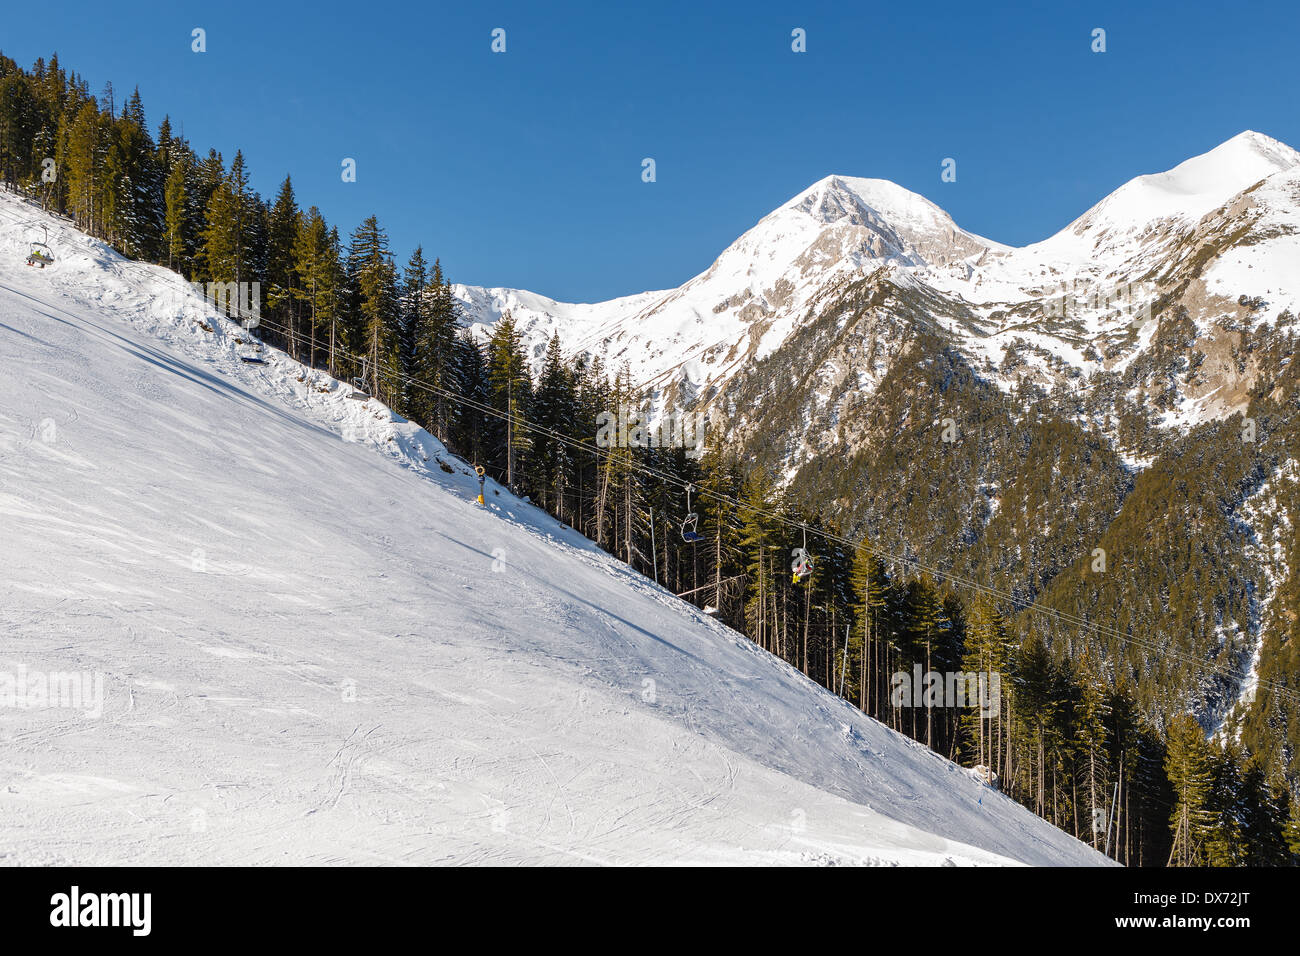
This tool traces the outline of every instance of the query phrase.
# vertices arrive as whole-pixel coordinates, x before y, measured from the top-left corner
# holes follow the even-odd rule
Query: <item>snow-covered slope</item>
[[[1285,144],[1254,131],[1245,131],[1204,154],[1189,159],[1166,172],[1140,176],[1123,185],[1058,235],[1113,235],[1138,231],[1159,220],[1174,219],[1192,223],[1223,205],[1240,192],[1278,172],[1300,165],[1300,154]]]
[[[678,289],[574,307],[515,290],[457,287],[468,323],[485,330],[507,306],[521,322],[538,362],[548,336],[558,330],[567,351],[599,354],[612,369],[627,361],[633,377],[667,403],[707,402],[834,302],[846,283],[870,277],[912,290],[926,303],[924,312],[981,373],[1009,393],[1023,380],[1047,390],[1090,383],[1100,373],[1120,374],[1151,348],[1151,306],[1164,295],[1171,310],[1186,305],[1211,357],[1230,348],[1220,325],[1269,322],[1300,307],[1300,153],[1268,136],[1248,130],[1166,172],[1139,176],[1122,186],[1056,234],[1032,245],[1014,249],[968,233],[931,201],[886,181],[832,175],[813,185],[761,220],[722,253],[710,268]],[[1182,429],[1238,410],[1243,390],[1229,371],[1213,376],[1209,365],[1203,387],[1189,387],[1155,424]],[[1237,302],[1243,296],[1265,301],[1248,315]]]
[[[473,504],[476,480],[431,437],[372,401],[351,400],[348,387],[271,351],[266,366],[239,362],[241,331],[209,312],[170,272],[132,263],[9,196],[0,196],[0,603],[0,689],[58,671],[102,679],[102,707],[0,706],[0,863],[213,863],[659,862],[1093,864],[1105,859],[940,757],[893,733],[528,506],[489,486],[487,509]],[[25,242],[46,223],[56,263],[43,271],[21,265]]]

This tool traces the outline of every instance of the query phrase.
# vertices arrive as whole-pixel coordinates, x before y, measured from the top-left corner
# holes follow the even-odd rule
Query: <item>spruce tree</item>
[[[165,184],[165,231],[166,263],[169,268],[175,269],[188,276],[189,272],[189,260],[186,238],[188,233],[189,209],[187,190],[189,163],[185,157],[180,157],[172,167]]]
[[[1208,805],[1214,780],[1211,749],[1199,724],[1190,714],[1182,713],[1172,718],[1167,730],[1167,752],[1165,770],[1176,800],[1170,823],[1173,838],[1168,866],[1198,866],[1207,862],[1206,846],[1216,820]]]
[[[522,456],[528,452],[531,442],[528,432],[520,428],[521,422],[527,418],[531,399],[531,382],[521,336],[508,310],[498,322],[487,345],[487,369],[491,392],[491,405],[502,413],[496,432],[505,439],[501,444],[503,470],[507,485],[513,490],[517,467]]]
[[[886,568],[876,555],[869,539],[864,536],[854,552],[850,584],[852,606],[857,622],[849,642],[850,662],[856,661],[856,668],[851,667],[843,682],[851,700],[856,698],[859,708],[872,715],[881,714],[880,698],[883,685],[885,661],[880,639],[880,619],[885,606],[885,590],[888,584]]]
[[[399,364],[407,378],[422,381],[421,354],[421,333],[427,324],[430,307],[428,263],[424,259],[422,247],[418,245],[409,259],[403,275],[400,297],[400,312],[398,344]],[[402,413],[428,430],[433,432],[431,410],[433,394],[414,382],[404,380],[402,392]]]
[[[535,396],[533,417],[537,424],[548,432],[554,432],[566,439],[572,439],[576,423],[574,419],[577,401],[573,378],[562,353],[558,332],[554,333],[549,341]],[[573,448],[561,440],[542,434],[535,442],[535,475],[542,505],[563,520],[564,504],[572,471]]]
[[[444,276],[439,259],[435,258],[430,280],[431,301],[427,316],[427,323],[418,334],[420,354],[419,372],[422,378],[434,387],[431,412],[435,433],[441,438],[446,435],[449,423],[449,399],[445,393],[458,391],[459,385],[455,355],[455,345],[459,324],[458,309],[451,285]]]
[[[348,252],[348,281],[352,308],[348,338],[365,359],[360,371],[366,379],[370,393],[384,400],[391,400],[398,385],[399,312],[396,269],[388,248],[388,238],[372,214],[353,232]]]
[[[281,185],[275,202],[270,212],[267,241],[266,298],[267,308],[277,323],[287,329],[283,337],[286,348],[294,355],[298,355],[297,335],[298,331],[297,310],[302,297],[299,293],[295,246],[302,227],[301,217],[290,176],[286,176]]]

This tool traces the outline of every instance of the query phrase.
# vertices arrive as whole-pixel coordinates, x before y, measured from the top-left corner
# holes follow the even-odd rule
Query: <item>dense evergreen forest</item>
[[[288,175],[269,202],[251,188],[243,156],[196,152],[166,118],[152,131],[138,89],[119,103],[110,85],[97,97],[53,56],[26,71],[0,54],[0,172],[6,185],[133,258],[163,265],[194,281],[258,281],[264,293],[261,335],[296,359],[359,385],[437,436],[454,452],[659,583],[727,623],[807,676],[899,731],[973,768],[1037,814],[1129,865],[1293,865],[1300,861],[1300,811],[1277,767],[1234,740],[1210,739],[1191,716],[1155,722],[1135,683],[1101,671],[1088,641],[1047,640],[1022,612],[1024,604],[922,563],[904,551],[876,546],[845,522],[833,496],[819,500],[777,482],[723,434],[710,433],[702,458],[681,447],[603,447],[596,442],[598,415],[643,403],[625,370],[609,369],[552,338],[536,375],[511,316],[505,315],[485,343],[463,330],[452,291],[438,261],[417,247],[401,267],[376,216],[346,234],[297,196]],[[998,674],[1001,688],[988,713],[928,696],[898,698],[895,674],[912,674],[919,672]],[[805,546],[813,558],[811,573],[797,578],[791,571],[792,551]],[[845,487],[880,465],[854,461],[844,472]],[[1058,447],[1064,439],[1047,428],[1031,439]],[[1036,593],[1058,566],[1022,586]],[[1106,452],[1081,445],[1070,452],[1081,459]],[[960,528],[946,546],[961,549]],[[933,507],[919,494],[911,507]]]

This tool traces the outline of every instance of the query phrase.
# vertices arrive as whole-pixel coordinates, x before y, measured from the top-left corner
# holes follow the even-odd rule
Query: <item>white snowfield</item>
[[[133,263],[7,194],[0,198],[0,863],[15,864],[1104,864],[1106,858],[979,782],[972,774],[884,727],[489,482],[487,508],[475,505],[476,479],[434,439],[378,404],[349,399],[350,388],[268,350],[266,366],[239,362],[241,330],[210,312],[171,272]],[[43,270],[22,265],[27,246],[46,224],[55,264]]]

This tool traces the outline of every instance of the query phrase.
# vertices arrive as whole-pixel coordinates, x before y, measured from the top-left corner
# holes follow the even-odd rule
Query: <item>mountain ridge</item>
[[[1300,167],[1300,153],[1270,137],[1248,130],[1166,172],[1135,176],[1047,239],[1014,248],[962,229],[939,205],[890,181],[833,174],[820,179],[759,220],[700,273],[676,289],[645,292],[601,303],[563,303],[520,290],[454,286],[467,326],[484,335],[508,308],[520,326],[537,371],[547,339],[558,332],[567,352],[590,352],[614,368],[627,361],[633,380],[652,392],[658,408],[708,400],[749,364],[775,351],[829,290],[883,269],[895,283],[924,285],[949,301],[936,312],[953,342],[1007,392],[1015,383],[996,372],[1008,347],[1021,338],[1046,361],[1030,360],[1035,384],[1050,388],[1064,377],[1083,377],[1131,363],[1147,344],[1139,338],[1116,351],[1134,323],[1128,312],[1146,311],[1162,291],[1150,279],[1177,268],[1177,243],[1197,231],[1202,219],[1261,186]],[[1213,290],[1226,300],[1254,291],[1215,286]],[[1290,293],[1279,308],[1300,307],[1300,294]],[[1300,262],[1288,253],[1277,274]]]

